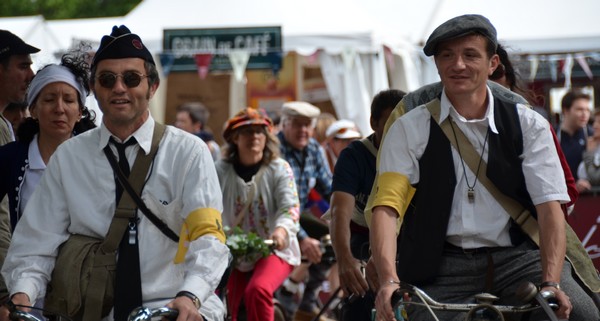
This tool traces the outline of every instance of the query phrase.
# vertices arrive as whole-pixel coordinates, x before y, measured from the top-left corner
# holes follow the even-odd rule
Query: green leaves
[[[225,231],[228,236],[227,239],[226,244],[229,248],[235,260],[255,261],[270,254],[270,248],[265,244],[263,239],[253,232],[246,232],[236,225],[232,231],[229,227],[225,227]]]

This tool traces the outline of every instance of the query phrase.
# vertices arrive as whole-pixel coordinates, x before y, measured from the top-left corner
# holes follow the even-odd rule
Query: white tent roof
[[[424,43],[435,28],[445,21],[453,17],[465,14],[475,13],[484,15],[493,23],[497,30],[499,40],[515,51],[534,54],[594,51],[600,51],[600,22],[597,17],[600,10],[600,0],[513,0],[493,1],[471,0],[420,0],[418,9],[414,4],[401,1],[389,0],[377,0],[378,6],[377,13],[392,29],[401,30],[414,43]]]
[[[163,29],[212,28],[282,26],[284,51],[294,50],[310,54],[317,49],[324,49],[330,52],[341,52],[344,47],[352,47],[359,51],[372,51],[377,42],[374,32],[384,29],[380,22],[365,14],[361,7],[352,0],[305,0],[300,3],[276,0],[263,0],[251,1],[229,0],[214,1],[200,0],[171,0],[167,2],[156,0],[145,0],[124,17],[123,23],[144,40],[149,48],[156,50],[162,48]]]

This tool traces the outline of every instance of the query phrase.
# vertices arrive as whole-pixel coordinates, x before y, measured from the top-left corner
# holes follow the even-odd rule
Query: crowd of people
[[[327,114],[306,101],[283,102],[276,125],[263,109],[244,107],[228,120],[219,134],[206,129],[210,110],[199,101],[179,105],[173,127],[154,121],[148,107],[160,83],[155,61],[140,37],[121,25],[103,37],[93,58],[84,50],[69,51],[58,64],[49,64],[33,75],[31,54],[40,51],[8,31],[0,30],[0,146],[0,198],[6,198],[0,210],[0,258],[2,264],[0,320],[8,320],[12,309],[33,311],[39,318],[124,321],[136,307],[168,307],[178,311],[177,320],[275,320],[275,307],[280,305],[287,320],[396,320],[390,299],[402,281],[417,285],[441,302],[470,302],[477,293],[486,292],[497,296],[500,304],[515,304],[514,292],[523,280],[533,282],[542,290],[554,293],[559,305],[555,315],[567,320],[600,320],[600,280],[591,260],[566,222],[568,210],[580,194],[600,184],[600,113],[596,112],[589,126],[591,96],[574,89],[562,99],[563,123],[554,130],[546,117],[529,106],[536,104],[528,91],[524,90],[492,23],[481,15],[462,15],[445,22],[433,31],[422,50],[435,61],[441,81],[410,93],[391,89],[377,93],[372,99],[370,122],[373,133],[364,136],[353,122]],[[232,258],[226,240],[236,228],[274,242],[269,255]],[[337,315],[322,312],[319,292],[326,281],[340,289],[342,305]],[[94,126],[94,114],[85,107],[85,98],[93,93],[104,116],[99,127]],[[427,308],[407,304],[408,320],[433,320]],[[440,312],[442,320],[463,320],[465,312]],[[529,320],[544,320],[543,311],[535,311]],[[221,133],[225,144],[216,143]]]

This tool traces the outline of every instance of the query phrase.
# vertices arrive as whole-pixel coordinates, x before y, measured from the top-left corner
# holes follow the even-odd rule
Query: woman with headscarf
[[[271,133],[272,122],[263,111],[251,108],[246,108],[227,121],[223,136],[227,142],[223,158],[217,162],[216,166],[223,195],[223,224],[232,228],[239,226],[246,232],[256,233],[259,237],[276,241],[275,253],[257,260],[251,270],[247,271],[239,265],[234,269],[227,285],[227,298],[233,321],[237,321],[239,308],[243,298],[248,321],[272,321],[274,317],[273,293],[283,282],[295,266],[300,264],[300,251],[297,239],[299,212],[299,202],[292,169],[286,161],[279,157],[278,139]]]
[[[94,127],[94,116],[85,106],[85,100],[89,92],[89,67],[85,60],[85,54],[78,52],[74,52],[63,55],[60,64],[50,64],[42,68],[33,79],[28,89],[27,100],[31,117],[26,119],[19,127],[17,134],[17,141],[0,147],[0,200],[8,193],[9,199],[11,228],[13,231],[28,201],[39,181],[52,155],[59,145],[71,137]]]

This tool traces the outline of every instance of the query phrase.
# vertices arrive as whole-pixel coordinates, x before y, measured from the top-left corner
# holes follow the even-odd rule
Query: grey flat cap
[[[445,22],[436,28],[429,37],[423,50],[427,56],[431,56],[435,54],[437,45],[441,42],[473,33],[478,33],[488,38],[497,48],[497,33],[495,28],[487,18],[481,15],[469,14],[453,18]]]
[[[282,107],[282,114],[289,116],[300,116],[310,118],[314,118],[320,115],[320,109],[313,105],[309,103],[300,101],[292,101],[290,102],[285,102]]]

